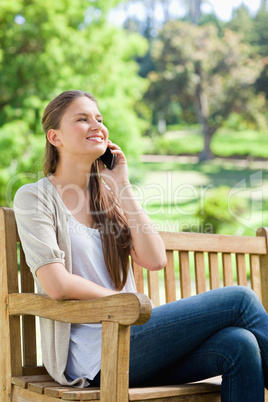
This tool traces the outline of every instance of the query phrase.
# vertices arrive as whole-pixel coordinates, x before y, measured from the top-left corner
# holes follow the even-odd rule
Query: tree
[[[245,43],[249,43],[252,44],[257,41],[257,37],[254,24],[254,19],[251,17],[249,8],[243,3],[239,7],[235,8],[232,13],[232,17],[230,21],[226,23],[226,27],[240,34]]]
[[[197,118],[202,125],[204,138],[204,150],[199,159],[207,159],[212,157],[210,146],[212,136],[223,123],[230,113],[235,111],[243,114],[247,120],[254,121],[256,108],[252,109],[255,98],[252,87],[260,71],[259,59],[252,57],[252,50],[250,46],[242,42],[239,35],[225,28],[222,39],[217,36],[217,28],[213,25],[194,26],[186,22],[173,21],[166,24],[159,37],[152,54],[156,65],[156,70],[149,75],[152,82],[148,97],[156,103],[158,112],[163,112],[168,106],[170,99],[176,99],[183,106],[187,108],[189,104],[194,104]]]
[[[260,8],[254,19],[255,38],[254,45],[258,48],[258,52],[262,57],[262,63],[263,67],[260,75],[256,83],[256,87],[257,91],[265,94],[267,101],[268,99],[268,35],[267,31],[268,21],[268,5],[267,0],[263,0]]]
[[[255,87],[259,93],[264,93],[268,99],[268,37],[267,29],[268,23],[268,15],[267,0],[262,0],[260,7],[254,18],[251,17],[249,10],[244,4],[234,10],[233,12],[231,21],[226,24],[226,26],[241,35],[244,42],[252,45],[257,56],[262,56],[262,60],[260,62],[263,67],[261,72],[256,81]]]
[[[201,8],[202,0],[190,0],[189,3],[189,15],[190,21],[197,26],[201,16]]]
[[[70,89],[82,89],[93,93],[99,101],[100,107],[113,140],[120,143],[131,163],[131,158],[135,161],[140,151],[139,138],[143,122],[138,117],[135,109],[147,86],[147,81],[138,76],[138,66],[133,57],[144,54],[147,48],[146,41],[137,34],[129,34],[106,22],[106,13],[120,1],[97,0],[89,6],[88,0],[48,0],[44,1],[34,0],[2,0],[0,6],[0,129],[0,149],[5,150],[5,157],[0,160],[0,203],[6,204],[5,189],[11,177],[14,182],[12,193],[24,182],[33,180],[32,174],[41,170],[42,160],[40,156],[45,141],[40,122],[41,112],[48,101],[61,92]]]

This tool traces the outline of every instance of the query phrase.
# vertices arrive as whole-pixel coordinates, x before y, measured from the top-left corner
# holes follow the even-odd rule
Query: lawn
[[[215,156],[226,157],[234,156],[252,158],[268,158],[268,132],[265,133],[247,129],[240,131],[228,128],[221,128],[213,136],[211,144],[211,148]],[[176,128],[171,126],[167,128],[167,132],[163,135],[155,135],[145,138],[145,153],[152,154],[172,155],[189,154],[196,154],[201,152],[203,147],[203,138],[200,124],[188,127],[180,127]]]
[[[216,217],[219,221],[216,233],[254,235],[259,226],[268,226],[268,204],[267,200],[268,190],[268,177],[267,164],[263,162],[247,162],[238,164],[229,160],[216,159],[205,163],[180,163],[176,162],[148,163],[143,163],[144,178],[143,182],[134,187],[138,198],[151,219],[155,223],[158,230],[189,231],[209,232],[213,231],[206,209],[211,208],[211,196],[216,203],[215,208]]]

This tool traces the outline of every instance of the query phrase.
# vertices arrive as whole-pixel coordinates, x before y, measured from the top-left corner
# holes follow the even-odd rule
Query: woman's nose
[[[102,126],[101,123],[95,120],[92,120],[90,123],[90,128],[93,130],[100,130]]]

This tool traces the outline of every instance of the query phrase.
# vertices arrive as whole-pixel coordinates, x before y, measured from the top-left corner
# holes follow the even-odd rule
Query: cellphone
[[[112,170],[114,166],[115,158],[115,156],[111,151],[109,147],[108,146],[104,154],[99,157],[109,170]]]

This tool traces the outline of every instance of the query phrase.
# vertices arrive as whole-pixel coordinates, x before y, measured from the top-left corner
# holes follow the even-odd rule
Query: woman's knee
[[[230,299],[233,300],[240,309],[245,309],[249,306],[253,307],[255,310],[255,308],[263,310],[263,307],[260,300],[257,295],[251,288],[244,286],[230,286],[223,289],[227,289],[227,293]]]
[[[223,336],[223,345],[220,345],[224,348],[222,355],[223,359],[221,363],[224,365],[224,369],[225,373],[228,371],[234,371],[241,370],[250,373],[254,372],[256,375],[256,372],[262,373],[262,362],[260,349],[257,341],[254,335],[249,331],[243,328],[235,327],[230,327],[221,331]]]

